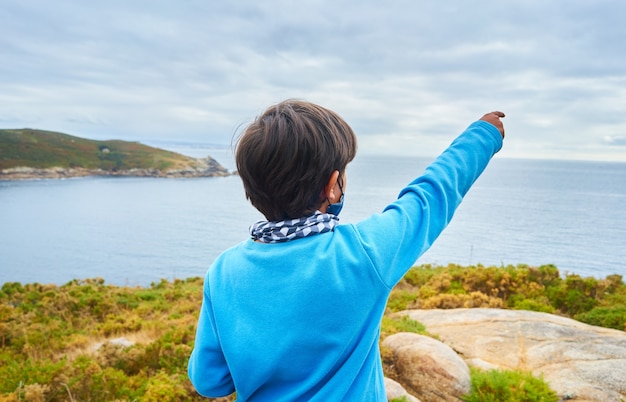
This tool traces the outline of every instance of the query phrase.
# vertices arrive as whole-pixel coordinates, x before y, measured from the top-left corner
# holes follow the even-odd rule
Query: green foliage
[[[562,286],[556,287],[552,287],[547,290],[547,295],[553,305],[560,311],[573,315],[590,310],[598,304],[597,296],[598,294],[598,281],[594,278],[582,278],[578,275],[572,274],[567,276]]]
[[[398,289],[391,294],[387,302],[387,309],[392,312],[402,311],[411,307],[418,297],[415,293],[405,289]]]
[[[102,278],[84,280],[73,280],[61,286],[54,285],[6,283],[0,288],[0,401],[133,400],[175,400],[186,401],[205,400],[196,393],[186,375],[187,360],[192,348],[202,294],[202,278],[155,282],[146,288],[108,286]],[[549,265],[536,268],[523,265],[502,267],[429,266],[413,267],[389,297],[388,312],[411,308],[494,307],[525,309],[570,315],[583,322],[623,330],[626,322],[626,287],[620,275],[611,275],[604,279],[584,278],[572,274],[561,277],[556,267]],[[483,392],[475,400],[490,401],[486,394],[501,395],[505,387],[527,395],[514,400],[549,400],[539,383],[523,374],[488,373],[479,375],[473,392]],[[428,335],[423,325],[405,316],[386,314],[381,323],[381,339],[396,332],[410,332]],[[123,337],[133,345],[120,346],[106,341]],[[381,349],[385,370],[394,370],[386,356],[389,352]]]
[[[381,333],[383,338],[390,335],[401,332],[408,332],[415,333],[423,335],[428,335],[425,326],[419,322],[411,319],[407,316],[393,316],[385,315],[382,320],[381,329]]]
[[[105,284],[104,280],[97,278],[80,281],[75,280],[61,286],[32,284],[5,283],[0,291],[0,333],[2,342],[0,349],[0,400],[39,400],[43,401],[96,400],[193,401],[206,400],[196,393],[187,377],[186,369],[194,338],[196,322],[201,303],[202,291],[202,278],[191,278],[186,280],[162,281],[147,288],[118,287]],[[108,342],[113,336],[132,340],[132,345],[121,345]]]
[[[626,331],[626,305],[617,305],[619,306],[601,307],[597,307],[587,312],[578,314],[574,318],[582,322],[593,325],[598,326]]]
[[[556,394],[543,380],[543,378],[536,378],[531,373],[516,370],[514,371],[507,371],[495,370],[483,371],[471,368],[471,377],[472,389],[471,393],[462,399],[468,402],[499,402],[503,401],[516,402],[555,402],[560,400]]]
[[[0,170],[17,167],[46,168],[58,167],[69,168],[101,169],[107,171],[112,171],[134,169],[150,169],[163,170],[174,169],[190,165],[193,159],[176,153],[151,147],[135,142],[116,140],[100,141],[81,138],[60,133],[40,130],[26,129],[13,130],[1,129],[0,134]]]
[[[413,308],[474,308],[479,307],[520,309],[565,315],[591,324],[624,330],[626,324],[623,309],[626,304],[626,287],[620,275],[609,275],[605,279],[583,278],[575,274],[567,274],[562,278],[555,265],[544,265],[536,268],[524,265],[497,267],[471,266],[465,267],[452,264],[445,266],[422,265],[411,269],[390,295],[387,307],[390,312]]]
[[[555,313],[555,308],[548,302],[547,298],[531,299],[527,299],[521,298],[517,301],[517,297],[513,304],[513,308],[517,310],[524,310],[541,312],[550,313]]]

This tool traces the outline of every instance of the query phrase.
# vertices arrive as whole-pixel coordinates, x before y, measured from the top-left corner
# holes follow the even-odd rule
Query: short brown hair
[[[324,201],[322,189],[336,169],[343,175],[347,165],[356,155],[357,143],[355,133],[342,118],[332,111],[312,103],[296,100],[287,100],[270,107],[247,127],[239,138],[236,150],[236,163],[239,174],[243,182],[246,196],[251,202],[267,219],[272,221],[302,217],[313,213]]]

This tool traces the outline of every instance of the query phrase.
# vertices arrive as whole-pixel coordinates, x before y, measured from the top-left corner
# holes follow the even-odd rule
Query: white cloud
[[[268,0],[264,1],[211,2],[190,0],[183,2],[147,1],[91,3],[69,0],[55,2],[6,0],[0,10],[0,124],[4,127],[35,127],[97,138],[116,137],[131,140],[170,139],[229,144],[234,131],[270,104],[293,97],[314,101],[337,111],[354,127],[360,138],[360,152],[411,153],[428,154],[440,151],[464,127],[484,113],[498,108],[506,112],[507,141],[502,155],[512,156],[626,160],[621,143],[625,132],[626,54],[620,49],[626,37],[626,5],[616,0],[553,2],[516,0],[508,2],[485,0],[469,3],[401,0],[390,3]]]
[[[605,142],[609,144],[609,145],[620,146],[626,146],[626,135],[619,136],[615,135],[611,136],[611,135],[604,137]],[[626,152],[626,148],[624,151]]]

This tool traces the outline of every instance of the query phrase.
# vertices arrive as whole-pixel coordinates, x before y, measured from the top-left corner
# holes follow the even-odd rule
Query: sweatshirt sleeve
[[[432,244],[449,223],[455,211],[470,188],[486,167],[492,157],[502,146],[502,136],[495,126],[485,121],[477,121],[472,124],[432,163],[425,169],[424,173],[402,189],[397,200],[386,207],[382,213],[374,215],[360,222],[356,225],[364,247],[383,282],[391,289],[415,262]]]
[[[188,375],[197,392],[201,395],[207,397],[220,397],[229,395],[235,392],[235,387],[228,367],[222,351],[213,318],[211,302],[208,283],[209,279],[209,275],[207,274],[204,285],[203,300],[198,322],[194,347],[188,363]]]

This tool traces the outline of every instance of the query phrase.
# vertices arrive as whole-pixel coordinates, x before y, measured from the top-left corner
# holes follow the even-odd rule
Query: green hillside
[[[99,141],[81,138],[61,133],[55,132],[31,129],[0,129],[0,170],[17,167],[27,167],[43,169],[55,167],[68,168],[101,169],[107,171],[112,171],[134,169],[149,169],[166,170],[182,168],[194,164],[194,158],[148,146],[135,142],[116,140]]]

